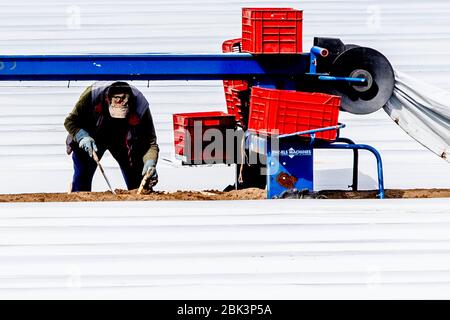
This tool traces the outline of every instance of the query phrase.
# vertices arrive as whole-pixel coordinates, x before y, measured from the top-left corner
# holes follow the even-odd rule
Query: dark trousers
[[[72,192],[83,191],[91,191],[93,177],[97,167],[97,163],[92,159],[86,151],[75,147],[73,150],[72,156],[74,167],[74,172],[72,184]],[[114,150],[109,149],[110,153],[118,163],[127,186],[128,190],[135,189],[139,187],[142,178],[143,160],[133,162],[133,165],[130,164],[126,149]],[[98,149],[97,155],[100,160],[107,148],[97,145]]]

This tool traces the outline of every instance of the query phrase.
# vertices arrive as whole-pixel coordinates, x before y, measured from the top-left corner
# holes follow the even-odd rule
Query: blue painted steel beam
[[[202,80],[276,78],[291,79],[303,77],[309,68],[309,54],[274,56],[270,55],[256,56],[246,53],[231,53],[227,54],[147,54],[121,55],[58,55],[0,56],[0,81],[32,80],[36,81],[43,80]]]
[[[367,83],[367,80],[364,78],[346,77],[339,77],[324,75],[319,75],[318,78],[319,80],[326,81],[343,81],[352,82],[356,84],[360,84],[363,85]]]

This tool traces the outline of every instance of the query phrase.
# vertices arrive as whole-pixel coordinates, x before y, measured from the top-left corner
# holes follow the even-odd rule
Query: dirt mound
[[[198,191],[155,192],[138,195],[136,190],[115,190],[117,194],[115,195],[110,192],[80,192],[68,194],[64,193],[42,193],[20,194],[4,194],[0,195],[0,202],[66,202],[89,201],[139,201],[162,200],[253,200],[266,199],[266,191],[261,189],[252,188],[241,190],[234,190],[226,192],[214,190]],[[450,198],[450,189],[385,189],[386,198]],[[375,199],[378,192],[377,190],[361,191],[325,190],[317,193],[324,196],[328,199]]]
[[[215,190],[201,191],[187,191],[165,192],[158,191],[152,192],[145,192],[142,194],[137,195],[137,189],[128,191],[129,190],[115,189],[116,195],[109,192],[79,192],[67,194],[65,193],[41,193],[19,194],[0,194],[0,202],[67,202],[90,201],[138,201],[161,200],[245,200],[264,199],[266,194],[265,190],[253,188],[242,190],[235,190],[228,192],[224,192]]]

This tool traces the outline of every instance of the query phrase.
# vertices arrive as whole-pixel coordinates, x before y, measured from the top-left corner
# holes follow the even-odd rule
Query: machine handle
[[[340,125],[325,127],[314,129],[303,131],[296,132],[288,134],[278,135],[278,139],[288,137],[300,135],[309,134],[314,134],[318,132],[328,131],[331,130],[335,130],[340,129],[345,127],[345,124],[338,124]]]

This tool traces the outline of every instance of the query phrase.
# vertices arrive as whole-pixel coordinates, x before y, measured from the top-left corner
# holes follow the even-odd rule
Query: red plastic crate
[[[279,134],[287,134],[302,131],[337,125],[338,121],[339,109],[342,97],[320,93],[311,93],[287,90],[281,90],[253,87],[251,94],[249,125],[249,130],[265,134],[276,133],[273,131],[277,130]],[[317,132],[315,138],[331,141],[336,139],[337,134],[336,130]],[[306,138],[310,135],[304,135]]]
[[[233,52],[237,52],[238,53],[242,51],[241,48],[241,43],[242,39],[240,38],[235,38],[237,39],[232,39],[224,41],[222,45],[222,52],[227,53]]]
[[[222,52],[225,53],[231,53],[235,52],[239,53],[242,52],[241,47],[242,38],[237,38],[236,39],[232,39],[224,41],[222,45]],[[224,87],[229,87],[236,88],[240,90],[244,90],[248,89],[248,86],[247,81],[243,80],[224,80],[223,83],[224,83]]]
[[[302,53],[302,31],[303,11],[290,8],[242,8],[242,51],[257,54],[295,54]]]
[[[241,86],[227,86],[226,88],[224,84],[225,90],[225,96],[228,114],[235,116],[236,121],[242,123],[243,121],[243,114],[242,112],[243,102],[240,97],[241,92],[247,90],[247,87]]]
[[[187,113],[173,114],[174,143],[175,149],[175,156],[181,159],[186,163],[202,163],[215,161],[221,163],[228,163],[232,162],[231,156],[228,155],[225,149],[225,138],[224,140],[224,148],[221,150],[216,150],[216,153],[210,157],[206,158],[202,151],[212,142],[210,141],[203,141],[203,136],[206,130],[214,128],[219,130],[223,133],[225,137],[226,129],[235,129],[235,120],[234,116],[218,111],[213,111],[211,112],[205,112]],[[194,135],[197,133],[194,129],[195,122],[201,122],[202,127],[201,136]],[[201,143],[201,153],[196,151],[194,147],[195,140],[196,141]],[[188,133],[190,136],[190,141],[188,138]]]
[[[243,80],[224,80],[223,83],[225,95],[227,110],[228,113],[234,115],[237,121],[242,123],[243,120],[241,108],[243,104],[239,97],[239,92],[242,91],[248,90],[248,85],[247,81]],[[241,52],[241,38],[225,40],[222,45],[222,51],[225,53],[237,52]]]

